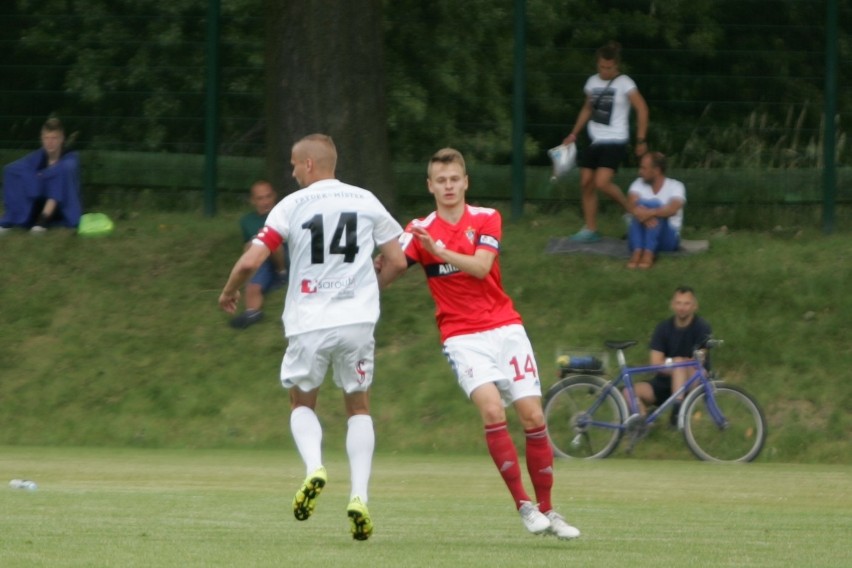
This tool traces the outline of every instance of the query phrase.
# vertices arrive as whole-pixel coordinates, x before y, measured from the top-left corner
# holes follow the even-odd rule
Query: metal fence
[[[54,8],[66,3],[47,3],[53,10],[42,13],[22,10],[7,1],[0,11],[0,73],[0,157],[4,163],[37,147],[40,126],[49,113],[60,114],[83,157],[84,183],[93,198],[103,188],[166,191],[201,188],[204,135],[205,1],[197,0],[194,12],[173,21],[163,2],[134,12],[103,15],[103,33],[69,41],[63,31],[80,27],[89,13]],[[657,48],[631,47],[627,68],[650,104],[654,146],[675,156],[674,176],[687,180],[691,200],[713,204],[748,203],[818,204],[823,200],[825,122],[823,118],[826,77],[822,72],[800,77],[801,93],[782,91],[789,71],[768,64],[755,74],[753,61],[772,61],[773,46],[755,41],[755,49],[716,53],[714,57],[727,59],[732,74],[725,78],[726,89],[715,88],[719,78],[704,71],[705,52],[689,46],[663,53],[668,69],[644,67],[644,58],[661,59]],[[257,12],[221,20],[220,106],[219,187],[223,192],[242,191],[264,171],[263,60],[264,42],[260,0],[244,0],[243,4],[257,3]],[[527,134],[543,148],[562,139],[571,125],[582,100],[581,88],[592,69],[589,46],[567,46],[560,52],[560,60],[527,72],[531,83],[527,91]],[[842,102],[852,100],[852,84],[848,37],[841,34],[838,46],[836,137],[837,202],[852,203],[852,148],[846,137],[852,111]],[[528,159],[527,199],[540,201],[576,199],[575,179],[550,185],[544,151]],[[485,183],[477,188],[483,198],[508,199],[511,191],[508,161],[503,164],[477,164]],[[813,6],[814,17],[790,29],[788,33],[825,37],[828,31],[824,1],[804,0]],[[401,195],[422,193],[422,165],[395,163]],[[792,54],[802,68],[827,69],[827,51],[807,49]],[[541,94],[534,89],[537,75],[563,83],[562,92]],[[145,36],[153,20],[164,30],[184,26],[181,35]],[[135,67],[144,63],[155,82],[133,82]],[[691,117],[654,131],[655,117]],[[98,54],[106,50],[112,55],[126,53],[124,65],[116,65]],[[741,33],[760,35],[762,24],[742,24]],[[623,184],[635,175],[635,162],[618,175]],[[563,106],[561,117],[534,109]],[[113,27],[140,32],[121,35],[108,31]],[[74,74],[82,71],[95,80],[87,82]],[[468,123],[477,125],[476,111],[472,108]],[[35,25],[48,17],[53,27]],[[512,70],[498,68],[493,71],[511,75]],[[584,61],[582,65],[566,66],[565,62]],[[405,102],[391,97],[390,106]]]

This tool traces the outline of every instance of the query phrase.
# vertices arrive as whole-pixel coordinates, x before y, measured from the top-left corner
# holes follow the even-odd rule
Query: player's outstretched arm
[[[219,298],[219,307],[228,313],[234,313],[240,296],[240,290],[243,286],[270,255],[270,251],[266,246],[254,243],[243,254],[237,261],[234,266]]]
[[[429,233],[421,227],[413,227],[412,231],[419,240],[424,249],[434,256],[442,259],[460,270],[480,279],[485,278],[489,273],[493,264],[496,254],[493,252],[483,249],[479,249],[472,255],[468,255],[456,252],[439,245],[434,241]]]
[[[380,253],[374,260],[374,265],[377,275],[380,289],[384,289],[405,272],[408,266],[407,259],[397,238],[392,240],[379,246]]]

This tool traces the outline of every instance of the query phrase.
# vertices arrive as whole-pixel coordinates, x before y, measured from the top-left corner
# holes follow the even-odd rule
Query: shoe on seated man
[[[570,241],[584,243],[590,243],[599,242],[602,238],[601,234],[597,231],[591,230],[584,226],[580,231],[568,238]]]
[[[653,265],[655,260],[655,256],[653,251],[649,250],[643,250],[642,255],[637,265],[637,268],[642,269],[650,269]]]
[[[627,264],[627,268],[632,269],[637,269],[641,261],[644,252],[640,249],[635,249],[633,252],[629,261]]]
[[[243,313],[233,318],[230,322],[230,327],[237,329],[244,329],[262,320],[263,318],[263,312],[259,310],[253,310],[249,309],[244,311]]]

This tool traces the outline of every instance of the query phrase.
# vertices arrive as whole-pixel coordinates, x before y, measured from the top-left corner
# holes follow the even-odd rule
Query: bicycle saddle
[[[620,340],[622,341],[614,340],[605,340],[605,346],[610,349],[620,350],[628,348],[637,344],[639,342],[636,340]]]

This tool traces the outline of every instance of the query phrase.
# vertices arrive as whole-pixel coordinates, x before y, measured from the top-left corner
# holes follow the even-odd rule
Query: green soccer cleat
[[[355,496],[350,502],[347,508],[347,514],[350,520],[351,526],[351,531],[355,540],[367,540],[371,535],[373,531],[373,524],[367,506],[361,501],[360,497]]]
[[[296,519],[302,521],[307,520],[311,515],[315,507],[316,500],[327,482],[327,474],[325,468],[321,466],[306,478],[302,486],[295,495],[293,501],[293,511]]]

